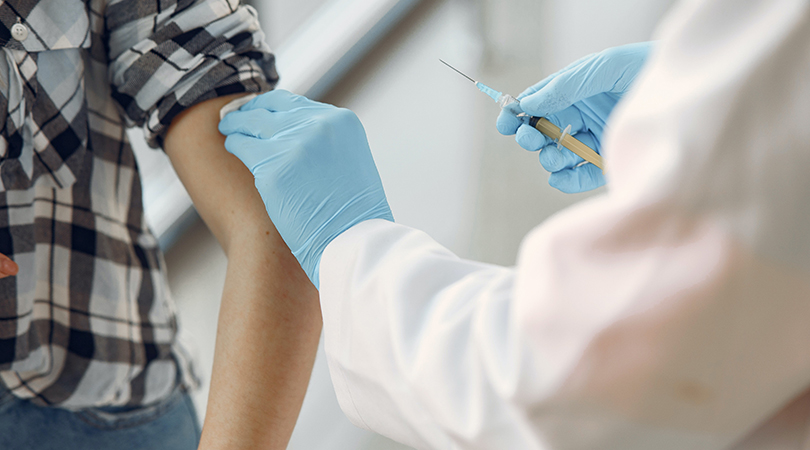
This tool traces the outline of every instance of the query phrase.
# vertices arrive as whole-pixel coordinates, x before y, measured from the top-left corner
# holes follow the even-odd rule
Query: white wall
[[[675,1],[669,0],[481,0],[483,5],[482,24],[486,37],[487,49],[490,55],[498,54],[517,62],[539,63],[548,71],[553,71],[587,54],[599,51],[605,48],[649,39],[659,20]]]
[[[266,42],[274,49],[294,32],[296,28],[302,24],[321,6],[329,0],[243,0],[243,2],[254,6],[259,14],[259,19],[266,36]]]

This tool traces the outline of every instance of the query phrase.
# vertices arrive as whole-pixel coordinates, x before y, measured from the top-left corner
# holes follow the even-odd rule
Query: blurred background
[[[613,46],[652,39],[655,27],[675,0],[248,0],[258,11],[268,42],[277,54],[282,88],[354,110],[364,124],[395,218],[399,223],[422,229],[460,256],[508,266],[514,264],[520,241],[529,230],[559,210],[596,192],[572,196],[559,193],[547,185],[547,176],[537,161],[537,155],[521,150],[511,137],[500,136],[494,127],[498,106],[437,60],[442,58],[478,80],[513,95],[582,56]],[[163,154],[146,148],[137,132],[131,133],[144,178],[144,199],[148,219],[166,251],[170,287],[177,302],[183,338],[196,357],[203,388],[193,395],[201,417],[205,415],[218,312],[227,261],[220,247],[196,215],[188,197]],[[294,450],[356,449],[365,450],[406,449],[384,437],[353,427],[337,406],[321,345],[300,419],[288,448]]]

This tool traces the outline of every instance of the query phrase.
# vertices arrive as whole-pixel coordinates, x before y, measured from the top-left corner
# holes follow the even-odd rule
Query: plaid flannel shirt
[[[125,134],[126,126],[143,126],[150,145],[159,146],[171,120],[188,106],[227,93],[267,91],[276,80],[273,60],[258,24],[255,11],[232,0],[17,0],[0,2],[0,124],[0,251],[18,262],[19,275],[0,280],[0,381],[14,394],[38,404],[74,408],[108,405],[135,405],[151,403],[167,396],[177,384],[178,374],[188,375],[187,359],[176,341],[177,328],[159,249],[144,220],[140,180],[134,156]]]

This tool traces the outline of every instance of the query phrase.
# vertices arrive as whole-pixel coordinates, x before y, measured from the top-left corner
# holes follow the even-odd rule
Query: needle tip
[[[440,58],[438,60],[456,72],[463,76],[469,80],[474,83],[476,83],[476,81],[471,78],[451,65]]]

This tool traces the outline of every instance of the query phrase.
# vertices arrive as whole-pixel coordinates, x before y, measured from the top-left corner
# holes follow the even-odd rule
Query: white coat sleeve
[[[418,448],[523,449],[680,449],[775,448],[755,433],[810,386],[810,275],[810,125],[810,2],[798,0],[713,0],[681,2],[660,27],[658,48],[631,94],[617,111],[605,147],[610,192],[559,213],[526,236],[515,268],[497,267],[459,259],[420,231],[383,221],[362,222],[334,240],[324,252],[320,271],[326,349],[333,380],[343,411],[357,424]],[[799,448],[806,436],[810,410],[779,435],[788,448]]]

